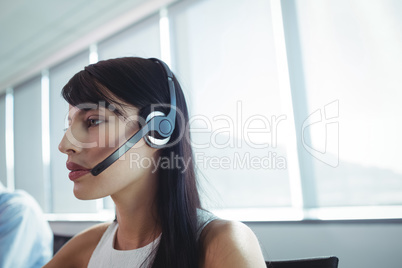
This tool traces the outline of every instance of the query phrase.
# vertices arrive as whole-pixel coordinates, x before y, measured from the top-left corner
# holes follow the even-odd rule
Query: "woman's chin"
[[[84,189],[76,189],[79,187],[74,187],[74,188],[73,192],[75,197],[80,200],[92,200],[101,198],[105,197],[105,196],[98,194],[100,193],[95,193],[83,190]]]

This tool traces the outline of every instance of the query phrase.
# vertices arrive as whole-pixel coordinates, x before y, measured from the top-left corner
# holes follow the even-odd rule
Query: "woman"
[[[72,78],[63,89],[62,94],[69,104],[69,126],[59,146],[59,150],[68,155],[67,168],[71,170],[69,177],[74,183],[74,193],[77,198],[84,200],[100,198],[110,195],[116,206],[116,218],[114,222],[101,224],[84,231],[70,240],[45,267],[195,267],[265,267],[258,241],[250,229],[243,224],[219,219],[201,208],[198,194],[188,128],[188,112],[184,96],[179,84],[166,65],[160,60],[128,57],[103,61],[88,66]]]

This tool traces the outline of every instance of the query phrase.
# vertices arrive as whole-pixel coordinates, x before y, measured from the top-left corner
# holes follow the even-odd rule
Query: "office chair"
[[[53,252],[53,254],[56,254],[59,249],[67,242],[73,237],[71,236],[70,236],[54,234]]]
[[[337,268],[338,266],[339,259],[334,256],[330,256],[332,257],[320,257],[310,258],[300,259],[290,260],[270,261],[266,261],[267,268]]]

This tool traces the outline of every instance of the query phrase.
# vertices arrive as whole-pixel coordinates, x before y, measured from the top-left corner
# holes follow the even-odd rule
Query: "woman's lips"
[[[90,172],[92,170],[81,166],[73,162],[68,162],[66,163],[67,169],[69,169],[70,170],[69,177],[71,181],[73,181],[86,174]]]
[[[71,181],[73,181],[86,174],[90,172],[90,170],[74,170],[69,173],[69,177]]]

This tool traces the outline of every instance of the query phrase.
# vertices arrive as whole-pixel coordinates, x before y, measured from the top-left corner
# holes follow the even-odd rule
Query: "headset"
[[[175,127],[176,111],[176,100],[175,87],[173,79],[173,74],[166,63],[156,58],[150,58],[150,60],[154,61],[162,66],[167,77],[167,81],[170,94],[170,110],[167,116],[162,111],[153,111],[147,116],[145,125],[133,135],[121,146],[105,159],[94,167],[91,171],[92,176],[97,176],[116,161],[144,137],[147,144],[154,148],[162,148],[170,139]],[[156,138],[149,134],[149,132],[157,133],[161,138]]]

